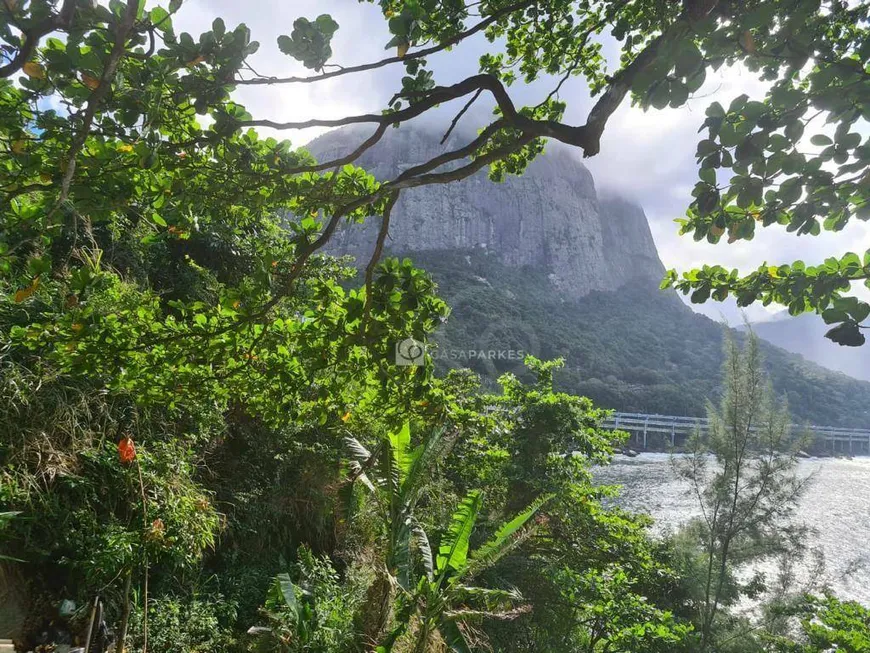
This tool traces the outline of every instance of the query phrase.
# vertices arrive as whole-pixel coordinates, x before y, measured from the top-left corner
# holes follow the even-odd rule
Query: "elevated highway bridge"
[[[685,441],[697,428],[705,433],[709,426],[709,420],[705,418],[637,413],[615,412],[602,424],[606,429],[626,431],[631,435],[630,443],[636,447],[645,450],[650,448],[659,449],[675,448]],[[870,429],[851,429],[834,427],[793,424],[791,427],[794,434],[806,433],[813,439],[816,447],[822,447],[829,452],[855,455],[870,455]]]

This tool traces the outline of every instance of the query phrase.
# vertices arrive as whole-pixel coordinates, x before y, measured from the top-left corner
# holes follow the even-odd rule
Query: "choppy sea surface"
[[[840,596],[870,605],[870,458],[838,459],[827,458],[819,459],[801,459],[798,469],[800,476],[810,476],[808,487],[800,502],[796,520],[813,528],[810,545],[822,550],[825,558],[824,581]],[[599,483],[621,485],[623,490],[616,502],[625,509],[650,514],[656,521],[656,531],[673,530],[689,519],[700,514],[697,501],[689,492],[689,484],[676,476],[670,454],[646,453],[633,458],[616,456],[612,465],[595,469],[595,478]]]

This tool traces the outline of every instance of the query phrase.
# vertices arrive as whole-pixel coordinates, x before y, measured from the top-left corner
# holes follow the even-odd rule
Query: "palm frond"
[[[496,562],[509,551],[518,544],[522,534],[521,530],[542,506],[553,497],[551,493],[538,498],[525,510],[509,521],[503,524],[489,541],[480,547],[471,554],[471,563],[466,571],[471,575],[482,569],[490,566]]]
[[[396,463],[396,457],[392,443],[389,438],[382,447],[378,469],[380,484],[387,489],[389,496],[391,508],[391,514],[397,514],[398,510],[400,479],[399,472]]]
[[[345,447],[349,454],[352,460],[356,461],[360,464],[364,464],[370,460],[372,453],[355,438],[347,435],[344,439]]]
[[[412,531],[410,518],[405,518],[400,523],[392,540],[391,560],[397,581],[400,587],[407,591],[410,587],[411,567],[411,535]]]
[[[373,492],[376,491],[375,485],[365,472],[375,461],[372,453],[354,437],[346,436],[344,439],[344,444],[349,456],[348,467],[349,472],[348,479],[352,483],[358,480],[368,489]]]
[[[432,549],[427,535],[421,524],[414,519],[412,530],[418,549],[420,552],[427,579],[431,581],[434,575],[434,567]]]
[[[402,489],[402,493],[410,498],[408,499],[413,501],[425,473],[430,469],[439,450],[442,439],[445,429],[441,428],[434,431],[427,437],[424,443],[415,448],[412,454],[412,464],[404,481]]]
[[[519,603],[523,601],[522,595],[515,589],[507,590],[460,585],[456,585],[450,589],[451,598],[456,602],[463,604],[473,609],[490,613],[508,612],[516,608]]]
[[[452,569],[458,572],[464,569],[468,561],[468,552],[470,537],[479,512],[482,499],[481,491],[472,491],[462,500],[453,515],[448,529],[441,539],[436,565],[437,574],[442,575],[448,570]]]
[[[388,437],[398,478],[398,484],[399,488],[410,472],[413,465],[413,453],[410,447],[410,427],[408,422],[405,422],[400,430],[393,433],[389,433]]]

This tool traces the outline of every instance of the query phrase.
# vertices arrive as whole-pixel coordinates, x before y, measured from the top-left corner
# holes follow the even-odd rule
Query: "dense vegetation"
[[[484,360],[478,352],[520,350],[545,358],[564,357],[566,365],[559,378],[561,389],[592,398],[598,405],[622,411],[704,416],[708,400],[717,394],[721,380],[723,326],[688,309],[674,294],[659,291],[643,283],[628,286],[615,293],[596,293],[577,301],[568,301],[550,284],[545,271],[511,268],[500,264],[479,251],[461,252],[418,252],[413,255],[418,264],[432,274],[452,311],[445,325],[436,332],[437,360],[441,370],[459,366],[470,367],[492,382],[504,371],[522,372],[518,360]],[[762,342],[767,369],[778,392],[786,397],[795,420],[814,424],[870,427],[870,386],[830,371]]]
[[[397,366],[393,346],[408,337],[426,341],[448,313],[429,276],[409,261],[381,260],[393,206],[401,189],[463,178],[490,164],[493,177],[520,173],[549,136],[596,154],[608,118],[630,92],[643,106],[679,106],[702,84],[707,67],[745,58],[754,70],[768,47],[788,61],[791,84],[812,53],[842,59],[844,39],[862,43],[865,8],[805,1],[633,3],[381,1],[397,55],[369,65],[327,68],[337,24],[328,16],[298,20],[276,46],[316,74],[304,78],[259,76],[247,62],[260,46],[244,25],[229,27],[218,17],[198,39],[172,29],[181,0],[156,8],[139,1],[3,0],[0,11],[0,402],[0,504],[4,620],[17,607],[26,618],[17,636],[24,648],[94,635],[91,643],[103,650],[110,625],[121,646],[140,651],[469,651],[488,647],[517,651],[823,650],[832,643],[857,651],[867,639],[864,609],[829,598],[789,603],[793,615],[804,609],[803,633],[765,631],[758,637],[718,641],[696,601],[697,588],[682,562],[699,548],[650,538],[647,521],[601,503],[611,490],[592,485],[589,468],[609,461],[611,435],[598,428],[605,414],[590,399],[557,392],[552,378],[560,363],[528,358],[526,382],[506,374],[497,393],[482,392],[473,373],[433,376],[433,364]],[[377,128],[356,156],[388,129],[453,100],[480,97],[485,90],[499,104],[496,119],[467,146],[415,166],[383,184],[353,164],[357,156],[316,163],[305,151],[254,131],[369,122]],[[292,123],[256,119],[230,98],[237,85],[311,83],[397,63],[407,67],[401,90],[384,113]],[[518,77],[528,82],[543,73],[584,76],[599,97],[584,126],[565,125],[557,88],[537,106],[516,109],[506,89]],[[360,284],[335,260],[317,255],[340,223],[372,218],[380,221],[380,238]],[[481,61],[482,73],[448,87],[437,86],[423,59],[481,31],[497,45]],[[622,46],[622,61],[610,75],[594,36],[607,26]],[[814,75],[792,107],[826,84],[849,103],[862,97],[841,92],[838,60],[833,74]],[[757,139],[741,121],[740,133],[714,109],[707,126],[730,140]],[[856,144],[848,133],[831,155],[843,164]],[[737,204],[756,203],[759,182],[752,178]],[[809,163],[805,174],[812,192],[827,177]],[[839,187],[838,202],[864,201],[849,184]],[[844,329],[856,328],[865,306],[855,302]],[[704,219],[714,203],[705,189],[695,216]],[[806,231],[825,202],[803,209]],[[755,161],[766,144],[737,147]],[[766,77],[784,72],[769,62]]]

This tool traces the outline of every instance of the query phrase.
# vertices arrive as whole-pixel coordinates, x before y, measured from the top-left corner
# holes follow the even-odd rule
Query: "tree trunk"
[[[126,641],[131,610],[130,598],[129,597],[131,588],[132,574],[132,570],[128,570],[123,593],[123,610],[119,629],[118,640],[118,649],[119,653],[126,653]]]

